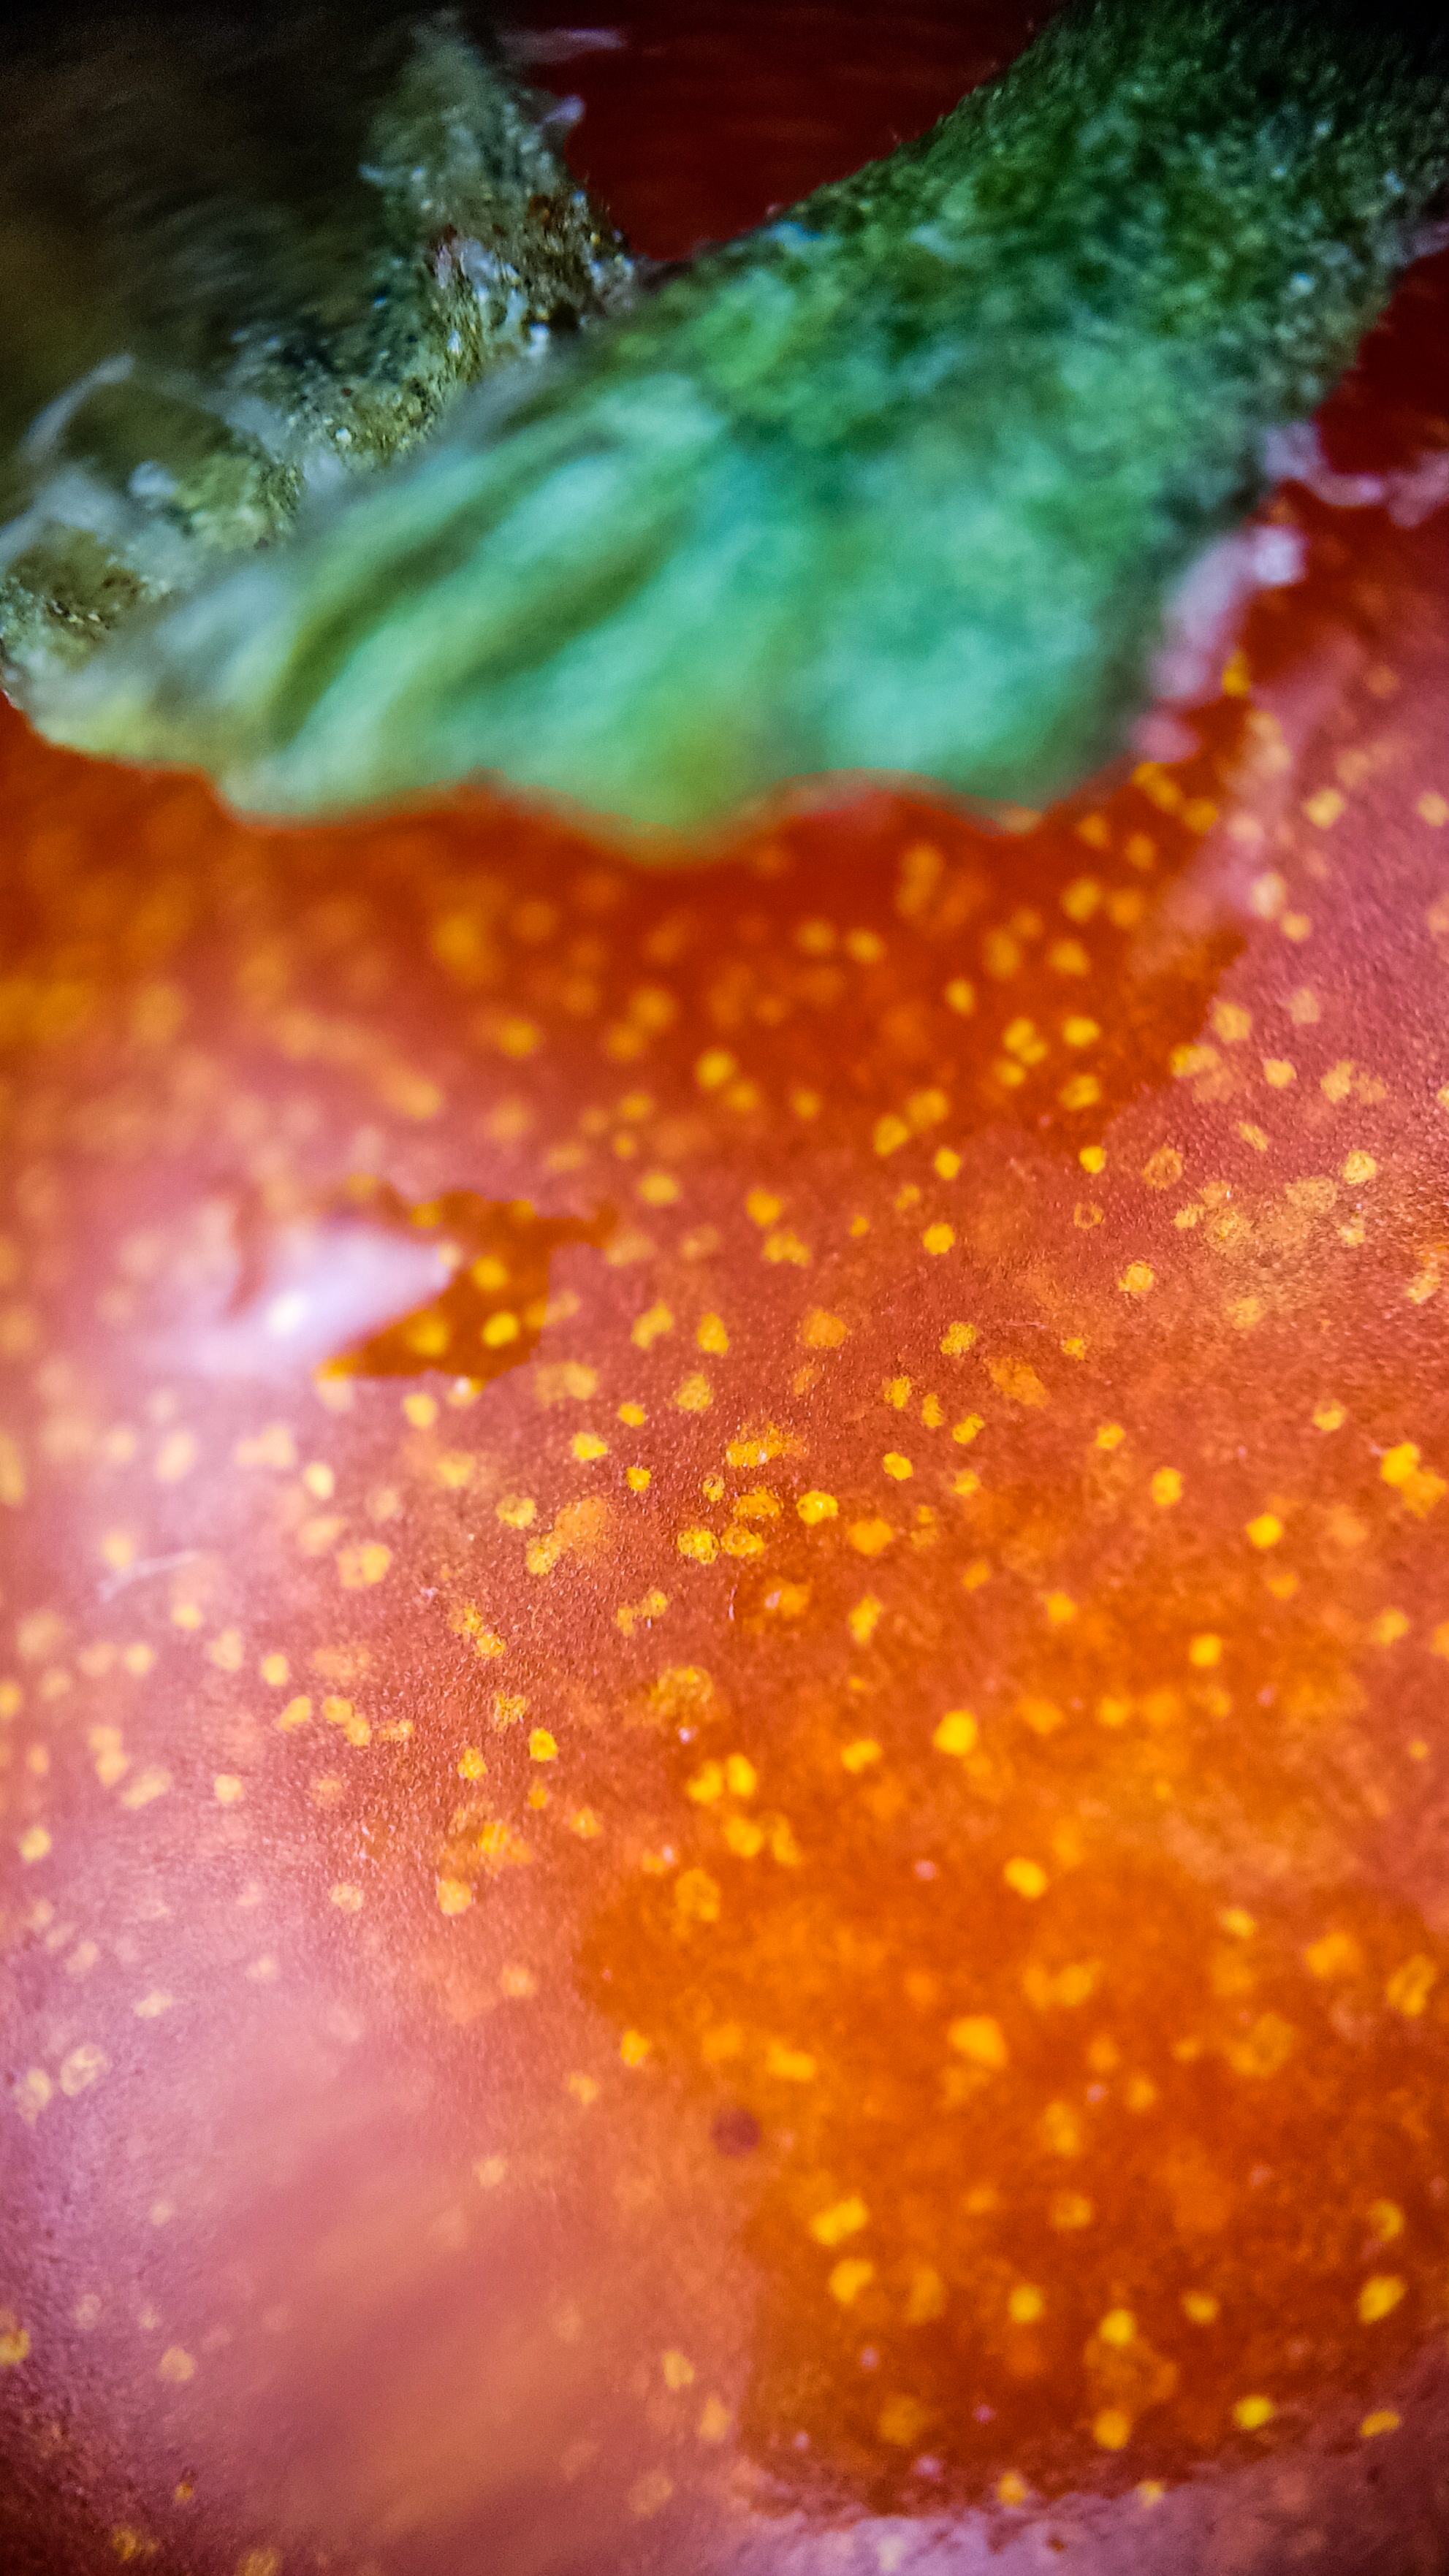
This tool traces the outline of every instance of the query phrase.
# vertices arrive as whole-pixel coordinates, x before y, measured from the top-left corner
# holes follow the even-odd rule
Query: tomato
[[[1307,577],[1258,601],[1214,700],[1096,798],[990,829],[921,794],[857,795],[743,829],[718,867],[637,872],[577,823],[480,795],[330,831],[245,826],[193,782],[87,764],[3,722],[6,947],[0,1451],[6,2175],[0,2332],[8,2565],[62,2574],[136,2560],[189,2572],[884,2568],[1067,2556],[1097,2570],[1435,2566],[1446,2535],[1448,1406],[1441,1354],[1449,1145],[1446,527],[1418,452],[1442,435],[1443,263],[1418,271],[1324,427],[1340,471],[1402,478],[1354,510],[1290,486],[1271,511],[1305,539]],[[836,16],[830,79],[809,12],[689,20],[568,68],[589,103],[579,162],[650,248],[744,221],[747,138],[773,193],[827,174],[952,94],[967,45],[943,17]],[[689,84],[730,153],[687,145]]]

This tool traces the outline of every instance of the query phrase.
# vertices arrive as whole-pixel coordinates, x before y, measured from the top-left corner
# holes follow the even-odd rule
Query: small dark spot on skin
[[[716,2115],[711,2124],[711,2138],[718,2151],[726,2156],[739,2157],[752,2153],[760,2144],[761,2134],[759,2121],[743,2106],[731,2106]]]

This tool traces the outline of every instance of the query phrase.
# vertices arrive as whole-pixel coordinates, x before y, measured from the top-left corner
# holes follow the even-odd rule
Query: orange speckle
[[[853,1775],[858,1775],[882,1759],[882,1747],[876,1739],[859,1737],[841,1749],[841,1761],[844,1768]]]
[[[1272,2400],[1261,2394],[1251,2394],[1241,2398],[1232,2406],[1233,2423],[1242,2431],[1259,2431],[1272,2422],[1276,2414],[1276,2408]]]
[[[988,2071],[997,2072],[1005,2068],[1009,2059],[1007,2044],[999,2023],[992,2015],[966,2015],[951,2023],[948,2033],[949,2045],[970,2062]]]
[[[823,2246],[833,2247],[862,2230],[869,2222],[869,2211],[864,2201],[857,2195],[853,2194],[831,2204],[817,2213],[809,2223],[811,2235]]]
[[[1100,2448],[1113,2452],[1122,2450],[1130,2441],[1133,2429],[1131,2416],[1120,2407],[1109,2407],[1099,2410],[1093,2420],[1093,2439]]]

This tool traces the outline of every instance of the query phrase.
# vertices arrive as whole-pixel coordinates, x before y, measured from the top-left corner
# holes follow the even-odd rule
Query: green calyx
[[[11,61],[0,116],[0,331],[7,363],[0,385],[0,657],[17,695],[44,695],[136,616],[188,596],[222,560],[283,540],[306,503],[391,463],[434,429],[462,390],[628,299],[634,272],[622,242],[569,176],[544,121],[550,105],[445,23],[394,28],[363,0],[355,10],[299,9],[253,53],[175,41],[124,14]]]
[[[48,732],[89,749],[201,764],[242,807],[291,815],[339,811],[485,772],[651,827],[690,831],[801,774],[846,770],[925,775],[979,797],[1042,804],[1113,754],[1148,695],[1168,604],[1192,566],[1263,494],[1268,436],[1312,413],[1382,308],[1449,165],[1449,47],[1443,37],[1293,0],[1100,0],[1059,20],[1022,60],[923,138],[695,267],[534,372],[514,367],[456,409],[418,457],[304,516],[293,536],[110,645],[74,675],[30,675],[25,697]]]

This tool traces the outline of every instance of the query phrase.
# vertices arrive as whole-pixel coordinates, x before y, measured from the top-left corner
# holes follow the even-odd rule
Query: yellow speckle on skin
[[[1372,2439],[1395,2431],[1400,2428],[1401,2418],[1393,2409],[1382,2409],[1370,2412],[1360,2421],[1359,2432],[1362,2439]]]
[[[1368,2212],[1369,2222],[1374,2233],[1383,2244],[1393,2241],[1404,2232],[1405,2220],[1403,2211],[1397,2203],[1386,2199],[1374,2201]]]
[[[1214,2294],[1197,2291],[1189,2291],[1182,2294],[1181,2305],[1183,2313],[1190,2323],[1200,2327],[1206,2327],[1216,2322],[1220,2314],[1220,2302]]]
[[[1220,1636],[1210,1633],[1203,1633],[1190,1638],[1188,1646],[1188,1660],[1194,1668],[1204,1670],[1216,1667],[1221,1659],[1223,1641]]]
[[[882,1759],[882,1747],[876,1739],[860,1738],[843,1747],[841,1751],[842,1766],[853,1775],[858,1775]]]
[[[1371,1642],[1376,1645],[1386,1647],[1399,1642],[1409,1633],[1411,1624],[1407,1614],[1396,1608],[1387,1608],[1370,1623],[1369,1634]]]
[[[779,2041],[772,2041],[767,2051],[765,2065],[766,2074],[778,2080],[804,2084],[814,2081],[817,2070],[816,2058],[807,2051],[792,2048]]]
[[[799,1497],[796,1506],[798,1518],[809,1527],[838,1517],[839,1506],[836,1496],[813,1488]]]
[[[197,1463],[199,1448],[195,1436],[184,1428],[170,1433],[162,1443],[155,1459],[153,1472],[157,1480],[164,1483],[174,1483],[183,1480]]]
[[[1095,1447],[1109,1453],[1121,1446],[1126,1437],[1125,1427],[1115,1422],[1109,1422],[1100,1426],[1095,1435]]]
[[[467,1911],[473,1903],[473,1890],[467,1883],[452,1877],[440,1877],[436,1883],[437,1902],[440,1910],[445,1916],[457,1916]]]
[[[1093,2421],[1093,2438],[1097,2445],[1107,2451],[1116,2452],[1126,2447],[1132,2436],[1132,2417],[1120,2407],[1108,2407],[1099,2411]]]
[[[17,1839],[17,1846],[22,1863],[31,1864],[45,1858],[52,1849],[52,1838],[46,1827],[37,1823],[25,1829]]]
[[[1233,2423],[1242,2431],[1256,2431],[1262,2429],[1274,2420],[1276,2412],[1274,2402],[1264,2394],[1250,2394],[1237,2400],[1232,2409]]]
[[[570,1443],[571,1452],[575,1459],[583,1463],[593,1462],[608,1454],[608,1445],[599,1435],[588,1432],[574,1434]]]
[[[637,2479],[629,2490],[628,2499],[630,2511],[638,2519],[650,2519],[663,2508],[674,2492],[673,2480],[663,2469],[653,2469]]]
[[[646,2035],[636,2029],[626,2029],[621,2038],[619,2053],[624,2064],[632,2069],[638,2069],[645,2064],[652,2052],[652,2043]]]
[[[1014,1857],[1005,1863],[1002,1874],[1005,1884],[1028,1902],[1037,1900],[1046,1892],[1049,1882],[1046,1872],[1033,1860],[1023,1857]]]
[[[1351,1184],[1364,1184],[1376,1178],[1378,1166],[1375,1158],[1364,1150],[1353,1150],[1345,1159],[1341,1167],[1342,1177]]]
[[[191,2354],[179,2346],[171,2346],[164,2352],[158,2365],[157,2375],[170,2385],[184,2385],[195,2376],[197,2364]]]
[[[713,1388],[708,1378],[701,1372],[696,1371],[687,1376],[675,1392],[672,1400],[677,1409],[689,1413],[700,1413],[710,1408],[714,1400]]]
[[[831,2295],[843,2306],[849,2306],[875,2276],[875,2265],[869,2259],[862,2257],[844,2257],[834,2265],[828,2277],[828,2288]]]
[[[798,1339],[804,1347],[812,1349],[836,1349],[847,1337],[848,1327],[841,1318],[816,1306],[807,1313],[799,1328]]]
[[[1008,2315],[1012,2324],[1029,2325],[1038,2322],[1045,2313],[1046,2303],[1042,2290],[1033,2284],[1017,2283],[1009,2293],[1007,2304]]]
[[[531,1731],[529,1739],[529,1758],[536,1763],[549,1763],[557,1758],[558,1749],[554,1736],[545,1728],[536,1728]]]
[[[1218,1921],[1221,1928],[1235,1938],[1242,1940],[1252,1939],[1257,1929],[1256,1918],[1245,1909],[1238,1907],[1228,1907],[1219,1912]]]
[[[1079,1149],[1078,1160],[1081,1168],[1090,1176],[1096,1176],[1106,1167],[1107,1159],[1106,1149],[1099,1144],[1092,1144]]]
[[[970,2062],[990,2071],[1001,2071],[1008,2064],[1008,2049],[1000,2024],[994,2017],[986,2015],[967,2015],[952,2022],[947,2034],[950,2045]]]
[[[1118,1281],[1119,1288],[1125,1293],[1135,1297],[1144,1295],[1152,1289],[1155,1283],[1155,1272],[1146,1262],[1140,1260],[1130,1263]]]
[[[362,1889],[354,1883],[338,1882],[330,1888],[330,1900],[342,1912],[354,1913],[360,1910],[364,1902]]]
[[[988,1362],[988,1373],[998,1393],[1010,1400],[1031,1408],[1044,1408],[1050,1400],[1047,1388],[1037,1372],[1027,1362],[1013,1358],[1004,1358]]]
[[[1260,1550],[1268,1550],[1277,1545],[1284,1536],[1284,1525],[1277,1515],[1270,1511],[1265,1511],[1246,1524],[1245,1533],[1251,1545]]]
[[[921,1239],[924,1250],[930,1255],[938,1256],[951,1252],[956,1240],[955,1230],[949,1223],[939,1222],[926,1227]]]
[[[1297,1080],[1296,1068],[1290,1060],[1264,1057],[1262,1067],[1265,1080],[1270,1087],[1279,1090],[1284,1090],[1292,1086]]]
[[[661,2357],[661,2371],[666,2387],[673,2393],[679,2393],[693,2385],[696,2375],[694,2366],[685,2353],[676,2347],[665,2351]]]
[[[728,2437],[731,2421],[729,2409],[718,2395],[710,2395],[702,2410],[697,2429],[698,2439],[715,2447]]]
[[[1306,1946],[1303,1952],[1304,1962],[1313,1976],[1326,1982],[1357,1974],[1362,1966],[1362,1954],[1358,1942],[1349,1934],[1342,1931],[1330,1931]]]
[[[738,1816],[732,1816],[726,1819],[722,1827],[722,1835],[728,1849],[738,1857],[748,1860],[757,1857],[764,1846],[765,1838],[764,1828],[750,1819]]]
[[[631,1333],[633,1346],[647,1352],[657,1339],[674,1329],[674,1317],[670,1308],[660,1301],[635,1320]]]
[[[979,1741],[979,1724],[974,1714],[967,1710],[952,1710],[943,1716],[933,1733],[932,1742],[935,1749],[945,1754],[963,1758],[974,1752]]]
[[[710,1924],[718,1921],[721,1910],[721,1893],[717,1882],[703,1869],[695,1868],[682,1871],[675,1884],[674,1902],[676,1911],[682,1920]]]
[[[714,1563],[718,1554],[718,1543],[713,1532],[701,1527],[695,1527],[679,1532],[676,1542],[677,1550],[681,1555],[694,1562],[705,1565]]]
[[[28,2331],[21,2327],[12,2326],[0,2331],[0,2368],[14,2368],[20,2366],[27,2358],[31,2349],[31,2339]]]
[[[1055,1591],[1045,1596],[1044,1608],[1048,1623],[1052,1628],[1060,1628],[1071,1624],[1078,1616],[1078,1605],[1072,1597],[1063,1591]]]
[[[1016,2509],[1025,2505],[1029,2499],[1030,2490],[1026,2481],[1018,2472],[1007,2470],[997,2480],[996,2493],[998,2502],[1008,2509]]]
[[[236,1774],[220,1773],[215,1776],[213,1783],[214,1796],[219,1804],[228,1806],[240,1803],[245,1796],[245,1784],[242,1778]]]
[[[899,1452],[884,1453],[882,1464],[885,1474],[896,1481],[904,1481],[912,1477],[914,1472],[911,1460]]]
[[[1053,2194],[1048,2209],[1049,2225],[1058,2232],[1075,2232],[1092,2224],[1095,2214],[1094,2204],[1087,2196],[1064,2189]]]
[[[845,2241],[869,2223],[869,2210],[860,2195],[851,2195],[830,2205],[816,2214],[809,2223],[811,2235],[822,2245],[831,2248]]]
[[[1361,2322],[1367,2324],[1379,2322],[1398,2306],[1406,2294],[1406,2282],[1398,2276],[1374,2275],[1365,2282],[1358,2296],[1357,2313]]]
[[[392,1562],[392,1551],[380,1542],[370,1541],[341,1550],[336,1560],[343,1589],[355,1590],[371,1587],[382,1581]]]
[[[1124,2349],[1135,2341],[1137,2332],[1136,2318],[1131,2311],[1121,2306],[1108,2312],[1101,2321],[1097,2330],[1100,2340],[1113,2349]]]
[[[1184,1481],[1180,1471],[1169,1466],[1156,1470],[1150,1480],[1149,1491],[1151,1499],[1158,1508],[1166,1509],[1175,1506],[1182,1498]]]

